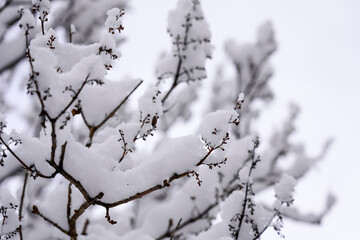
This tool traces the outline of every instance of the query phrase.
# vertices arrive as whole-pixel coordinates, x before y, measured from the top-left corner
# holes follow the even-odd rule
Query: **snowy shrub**
[[[211,110],[203,118],[197,132],[191,135],[168,139],[166,134],[180,117],[188,121],[191,117],[189,106],[197,97],[198,88],[206,79],[206,62],[212,55],[211,34],[199,1],[179,0],[176,9],[170,12],[167,26],[173,48],[158,61],[156,74],[158,81],[142,93],[135,104],[128,103],[143,82],[139,79],[124,79],[118,82],[108,78],[108,73],[113,67],[114,62],[122,56],[116,45],[125,29],[122,22],[126,10],[108,1],[69,1],[69,8],[76,9],[67,13],[62,5],[52,9],[49,0],[33,0],[31,9],[20,8],[19,24],[25,46],[24,53],[30,71],[25,91],[35,100],[36,121],[31,121],[40,131],[24,134],[6,128],[8,111],[5,107],[0,108],[0,187],[1,239],[159,239],[259,239],[266,230],[273,229],[280,235],[284,217],[311,222],[319,221],[335,201],[330,195],[326,210],[319,215],[304,215],[292,208],[294,187],[297,179],[304,175],[318,158],[307,157],[302,149],[289,142],[289,137],[294,130],[293,123],[298,110],[294,107],[288,120],[279,131],[275,132],[270,145],[261,154],[259,138],[255,134],[251,122],[259,114],[254,102],[272,99],[272,93],[267,83],[272,73],[268,60],[277,47],[272,26],[268,22],[260,27],[257,43],[252,45],[240,45],[233,41],[228,42],[226,49],[237,70],[237,81],[234,93],[228,94],[227,83],[219,80],[214,83]],[[1,56],[0,67],[3,79],[23,57],[23,53],[2,50],[11,43],[0,42]],[[257,192],[275,187],[273,205],[262,204],[256,197]],[[97,20],[101,19],[99,11],[108,18],[103,20],[106,29],[101,34],[97,25],[90,21],[89,14],[94,13]],[[294,165],[285,169],[279,165],[279,159],[290,154],[295,154]],[[54,28],[62,13],[67,31],[67,39]],[[7,0],[1,10],[11,10]],[[147,143],[152,144],[151,151],[143,149]],[[17,19],[13,15],[7,19]]]

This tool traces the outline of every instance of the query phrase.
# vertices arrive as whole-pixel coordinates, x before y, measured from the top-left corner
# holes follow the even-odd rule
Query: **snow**
[[[114,163],[118,162],[123,154],[125,150],[123,147],[125,142],[122,139],[119,130],[123,133],[126,145],[126,149],[134,150],[135,146],[133,139],[136,137],[140,128],[140,123],[135,123],[131,122],[129,123],[122,123],[115,128],[107,127],[101,131],[97,134],[93,141],[92,147],[93,151],[105,157],[110,158],[115,160]],[[128,153],[119,165],[120,169],[125,170],[133,167],[132,158],[130,157],[131,153]]]
[[[244,100],[244,94],[245,93],[241,92],[238,97],[238,102],[243,102]]]
[[[68,227],[67,212],[66,208],[67,204],[67,200],[68,200],[66,196],[68,195],[68,185],[64,180],[62,183],[56,184],[56,186],[53,190],[53,191],[47,193],[46,200],[47,201],[39,200],[34,202],[34,205],[36,205],[41,213],[44,213],[48,217],[59,224],[63,229],[67,229]],[[71,199],[74,199],[73,195]],[[75,209],[77,208],[72,208]]]
[[[76,28],[74,24],[71,24],[70,27],[70,32],[73,33],[71,34],[76,33]]]
[[[221,207],[221,222],[218,223],[213,225],[210,229],[199,234],[195,239],[198,240],[216,240],[221,238],[225,236],[229,236],[230,235],[229,228],[230,221],[233,217],[235,213],[240,212],[241,212],[241,208],[242,202],[244,198],[244,193],[240,191],[235,191],[224,201]]]
[[[104,57],[103,58],[105,64],[110,65],[114,61],[112,60],[119,59],[121,56],[121,52],[117,49],[115,40],[114,39],[113,35],[109,33],[105,33],[102,38],[101,44],[101,48],[104,50],[99,54]],[[107,53],[110,52],[111,54]]]
[[[14,231],[18,226],[19,224],[18,216],[17,211],[18,207],[18,203],[8,189],[7,189],[3,187],[0,190],[1,190],[0,201],[0,206],[6,208],[8,208],[4,211],[5,212],[1,211],[2,213],[0,216],[0,220],[2,224],[0,230],[0,235]],[[4,214],[8,217],[4,219]],[[16,208],[13,207],[17,206]]]
[[[293,196],[294,188],[296,184],[296,180],[291,176],[285,173],[281,176],[281,177],[279,181],[275,186],[275,194],[276,198],[280,200],[283,203],[290,204],[294,201]]]
[[[106,19],[106,12],[110,9],[117,7],[127,7],[127,0],[118,0],[116,1],[110,0],[94,1],[88,0],[81,1],[74,1],[72,8],[72,13],[77,13],[72,15],[71,19],[72,23],[76,27],[77,33],[73,35],[74,42],[90,43],[97,42],[101,40],[101,35],[98,33],[103,30],[98,28],[103,26]],[[64,11],[68,11],[67,9]]]
[[[35,19],[33,15],[30,11],[29,9],[24,9],[26,10],[23,10],[21,18],[19,22],[19,27],[25,31],[34,27],[35,25]]]
[[[126,79],[118,82],[112,81],[108,79],[104,79],[104,86],[99,86],[95,84],[91,85],[87,85],[81,93],[80,96],[83,114],[84,114],[89,124],[94,126],[100,124],[103,119],[115,109],[121,102],[135,87],[142,80],[136,79]]]
[[[95,196],[100,192],[105,192],[102,201],[110,202],[125,198],[159,184],[163,184],[163,180],[167,179],[175,173],[180,174],[192,169],[201,158],[201,154],[204,151],[200,139],[194,136],[188,136],[170,140],[165,144],[156,152],[141,159],[141,163],[136,167],[123,171],[113,168],[118,163],[118,159],[113,159],[100,155],[80,144],[69,140],[64,165],[65,170],[67,171],[83,184],[91,196]]]
[[[153,116],[159,116],[159,117],[163,114],[163,110],[161,101],[159,100],[159,96],[160,92],[157,88],[153,87],[151,87],[144,93],[142,97],[140,97],[138,101],[139,109],[142,115],[142,117],[148,116],[149,115],[151,120]]]
[[[209,113],[205,115],[201,123],[200,128],[200,132],[201,136],[208,145],[214,148],[219,145],[226,137],[229,133],[230,127],[230,122],[236,120],[238,116],[237,112],[233,110],[217,110],[219,111]]]
[[[50,14],[51,9],[51,5],[49,0],[32,0],[33,5],[37,7],[39,10],[40,15],[42,16],[46,15],[44,13]]]
[[[110,33],[114,34],[115,30],[121,31],[122,21],[121,17],[123,13],[119,8],[112,8],[112,9],[107,11],[107,16],[108,16],[105,23],[105,27],[109,30]]]

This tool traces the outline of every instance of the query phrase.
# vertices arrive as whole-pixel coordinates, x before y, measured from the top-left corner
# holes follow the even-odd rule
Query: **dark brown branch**
[[[176,227],[172,232],[170,240],[173,240],[176,232],[179,228],[182,220],[182,219],[181,217]]]
[[[113,225],[117,223],[118,222],[112,219],[111,218],[109,212],[109,208],[106,208],[106,213],[105,218],[107,219],[108,223],[109,223]]]
[[[68,222],[69,226],[69,233],[70,239],[77,239],[76,226],[77,220],[85,211],[88,208],[92,205],[93,205],[96,200],[100,199],[105,195],[101,192],[96,196],[95,197],[85,201],[77,210],[74,210],[74,214],[73,215]]]
[[[23,185],[21,197],[20,201],[19,214],[19,220],[20,224],[18,230],[19,228],[19,234],[20,240],[23,240],[22,229],[21,220],[22,222],[22,213],[24,202],[26,187],[27,183],[28,175],[27,171],[25,170],[24,182]]]
[[[23,206],[25,195],[26,187],[27,183],[28,175],[27,171],[25,171],[24,181],[22,191],[20,202],[19,213],[19,219],[20,223],[22,219],[22,212]]]
[[[83,196],[85,200],[90,201],[94,198],[91,198],[86,190],[83,186],[80,181],[76,180],[73,176],[66,171],[65,171],[63,167],[61,167],[54,162],[48,161],[47,159],[47,161],[55,170],[55,172],[60,174],[66,179],[74,185],[80,192]]]
[[[96,201],[100,199],[104,196],[104,193],[100,192],[98,195],[93,198],[89,198],[91,199],[85,201],[77,210],[74,210],[75,213],[74,214],[71,218],[70,221],[74,221],[78,219],[88,207],[94,204],[95,204]]]
[[[203,165],[203,163],[210,155],[215,149],[216,148],[211,148],[207,153],[196,165],[196,166],[200,166],[202,163]]]
[[[72,192],[71,185],[72,185],[70,181],[68,188],[68,194],[67,209],[67,217],[68,223],[70,222],[71,210],[72,199],[71,196]]]
[[[226,133],[226,135],[222,140],[222,142],[218,145],[214,147],[208,147],[210,148],[206,155],[195,165],[198,166],[202,165],[204,161],[208,158],[213,151],[217,149],[220,149],[225,150],[221,147],[226,144],[227,144],[227,140],[229,140],[229,133]]]
[[[26,164],[9,146],[3,139],[0,135],[0,140],[1,142],[6,148],[18,161],[26,170],[32,173],[36,176],[38,176],[44,178],[52,178],[51,176],[47,176],[42,174],[38,171],[35,168],[35,170],[31,167]]]
[[[63,165],[65,154],[67,144],[67,140],[61,147],[61,151],[59,163],[59,167],[61,167],[62,169]]]
[[[86,219],[85,224],[84,222],[83,231],[82,229],[81,235],[87,235],[87,229],[90,223],[89,219]]]
[[[51,136],[52,143],[51,148],[51,156],[50,160],[51,162],[55,162],[55,156],[57,145],[56,127],[56,123],[55,121],[51,121],[51,129],[52,127]]]
[[[129,202],[143,197],[144,196],[155,191],[162,189],[166,187],[169,187],[171,182],[177,179],[187,176],[189,176],[195,172],[193,171],[188,171],[181,174],[173,174],[169,179],[165,179],[163,182],[163,184],[159,184],[148,189],[138,193],[134,195],[124,199],[111,203],[107,203],[99,201],[96,201],[95,204],[102,206],[106,208],[112,208]]]
[[[88,81],[89,81],[90,74],[88,74],[85,79],[82,83],[82,84],[78,90],[72,98],[71,100],[66,106],[57,116],[58,117],[55,117],[54,121],[55,121],[66,112],[71,105],[77,100],[79,95]]]

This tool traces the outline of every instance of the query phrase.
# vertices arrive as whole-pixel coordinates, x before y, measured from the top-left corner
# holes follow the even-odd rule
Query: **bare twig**
[[[183,177],[188,176],[194,172],[195,171],[188,171],[181,174],[173,174],[169,179],[165,179],[163,182],[163,184],[159,184],[136,194],[124,199],[111,203],[107,203],[99,201],[96,201],[95,204],[102,206],[106,208],[111,208],[124,204],[143,197],[144,196],[155,191],[162,189],[166,187],[169,187],[171,182],[175,180]]]
[[[173,240],[176,232],[179,228],[182,220],[182,218],[181,217],[179,221],[178,222],[178,223],[175,228],[172,232],[171,235],[170,240]]]
[[[89,219],[86,219],[85,224],[84,222],[83,231],[82,229],[81,235],[87,235],[87,229],[90,223]]]
[[[70,181],[68,188],[68,195],[67,210],[67,218],[68,222],[70,222],[71,210],[72,199],[71,196],[72,192],[71,185],[72,185]]]
[[[64,229],[56,223],[50,219],[45,216],[41,213],[40,212],[37,206],[33,204],[32,213],[39,216],[52,225],[58,229],[62,232],[67,235],[69,235],[69,232]]]
[[[22,223],[21,225],[22,217],[22,213],[24,202],[26,188],[28,176],[28,174],[26,170],[25,171],[24,181],[23,185],[21,197],[20,201],[19,214],[19,223],[20,221],[19,230],[19,234],[20,240],[23,240],[22,229]]]
[[[52,176],[47,176],[42,174],[33,166],[29,166],[16,154],[4,140],[0,135],[0,140],[1,142],[6,148],[18,161],[27,171],[31,172],[34,177],[38,177],[37,176],[44,178],[52,178]]]

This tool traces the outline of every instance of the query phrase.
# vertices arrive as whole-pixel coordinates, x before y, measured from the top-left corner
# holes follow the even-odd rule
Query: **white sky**
[[[360,131],[360,116],[358,108],[360,85],[359,81],[360,71],[360,1],[341,0],[299,0],[295,1],[273,0],[232,1],[228,0],[203,0],[202,3],[206,18],[210,25],[213,36],[212,41],[216,48],[213,60],[208,65],[208,75],[213,76],[216,64],[224,62],[223,45],[226,39],[233,38],[240,42],[253,42],[258,25],[267,19],[273,22],[279,46],[278,50],[272,61],[275,72],[271,85],[276,97],[275,101],[265,114],[269,119],[261,129],[267,131],[282,121],[289,102],[293,101],[300,105],[302,112],[297,122],[298,130],[295,139],[304,142],[311,153],[316,154],[326,138],[334,136],[335,142],[326,159],[311,172],[298,187],[297,203],[305,211],[319,211],[324,195],[328,191],[336,192],[338,203],[320,227],[293,223],[286,220],[284,232],[287,239],[353,239],[359,223],[358,216],[360,212],[360,197],[358,184],[360,180],[360,160],[356,151],[360,144],[356,138]],[[154,66],[161,50],[170,50],[170,42],[166,32],[167,11],[175,7],[176,0],[132,0],[133,10],[126,13],[125,23],[125,33],[129,41],[121,48],[123,55],[119,66],[122,74],[142,78],[149,82],[154,81]],[[279,239],[275,234],[267,234],[266,239]]]

